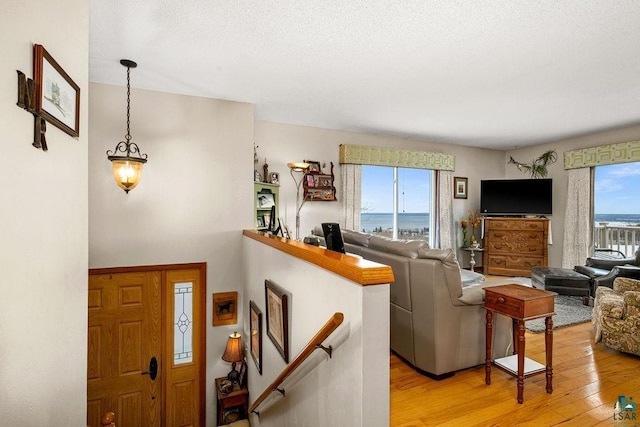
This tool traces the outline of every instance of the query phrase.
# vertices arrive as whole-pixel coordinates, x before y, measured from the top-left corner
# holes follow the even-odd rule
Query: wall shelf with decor
[[[306,160],[304,161],[310,165],[305,174],[303,180],[304,196],[304,200],[309,201],[336,201],[336,189],[334,185],[334,174],[333,170],[334,166],[333,162],[330,163],[330,174],[323,173],[319,162]]]
[[[273,224],[277,224],[279,199],[279,184],[275,184],[260,182],[254,182],[254,225],[255,229],[264,231],[269,229],[270,220]]]

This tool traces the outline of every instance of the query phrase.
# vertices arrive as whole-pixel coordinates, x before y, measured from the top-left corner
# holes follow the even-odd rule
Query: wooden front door
[[[100,417],[109,410],[115,413],[117,427],[203,426],[205,418],[204,392],[205,352],[206,265],[201,263],[162,266],[132,267],[90,270],[89,281],[88,371],[87,377],[88,390],[87,422],[88,426],[100,426]],[[155,380],[151,374],[154,357],[157,368]]]
[[[89,285],[88,368],[87,380],[88,390],[87,423],[91,426],[99,426],[102,414],[111,410],[116,413],[118,427],[136,426],[160,427],[161,391],[159,370],[155,379],[151,379],[150,365],[154,357],[158,367],[161,363],[161,272],[143,272],[138,273],[103,274],[90,276]]]

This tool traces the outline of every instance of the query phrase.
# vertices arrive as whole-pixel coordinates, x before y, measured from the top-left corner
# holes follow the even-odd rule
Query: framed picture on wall
[[[213,293],[213,326],[217,326],[235,324],[237,323],[237,307],[238,293],[234,291],[232,292]]]
[[[80,88],[46,50],[42,45],[34,44],[34,84],[35,110],[46,120],[71,136],[79,137]]]
[[[464,177],[454,177],[454,199],[467,199],[468,178]]]
[[[262,374],[262,313],[255,303],[251,299],[250,304],[249,322],[250,320],[250,353],[260,375]]]
[[[269,280],[265,280],[265,294],[266,316],[266,324],[267,334],[274,345],[283,358],[286,363],[289,363],[289,339],[288,310],[288,296],[282,288]]]

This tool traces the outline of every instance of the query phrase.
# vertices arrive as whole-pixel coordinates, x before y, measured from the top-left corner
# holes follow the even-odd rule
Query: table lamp
[[[244,350],[242,346],[242,339],[240,333],[235,332],[229,336],[227,344],[223,355],[222,356],[222,360],[232,363],[231,371],[227,374],[227,379],[236,385],[238,382],[239,374],[236,370],[236,363],[244,359]]]

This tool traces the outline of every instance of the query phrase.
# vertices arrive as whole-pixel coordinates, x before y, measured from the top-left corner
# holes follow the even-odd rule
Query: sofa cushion
[[[350,243],[355,245],[360,246],[368,247],[371,236],[370,234],[358,232],[358,231],[349,230],[345,229],[346,230],[342,230],[342,236],[345,243]]]
[[[369,240],[369,248],[372,249],[394,254],[414,259],[418,257],[418,250],[421,248],[428,248],[428,243],[423,240],[394,240],[386,237],[378,236],[371,236]]]

